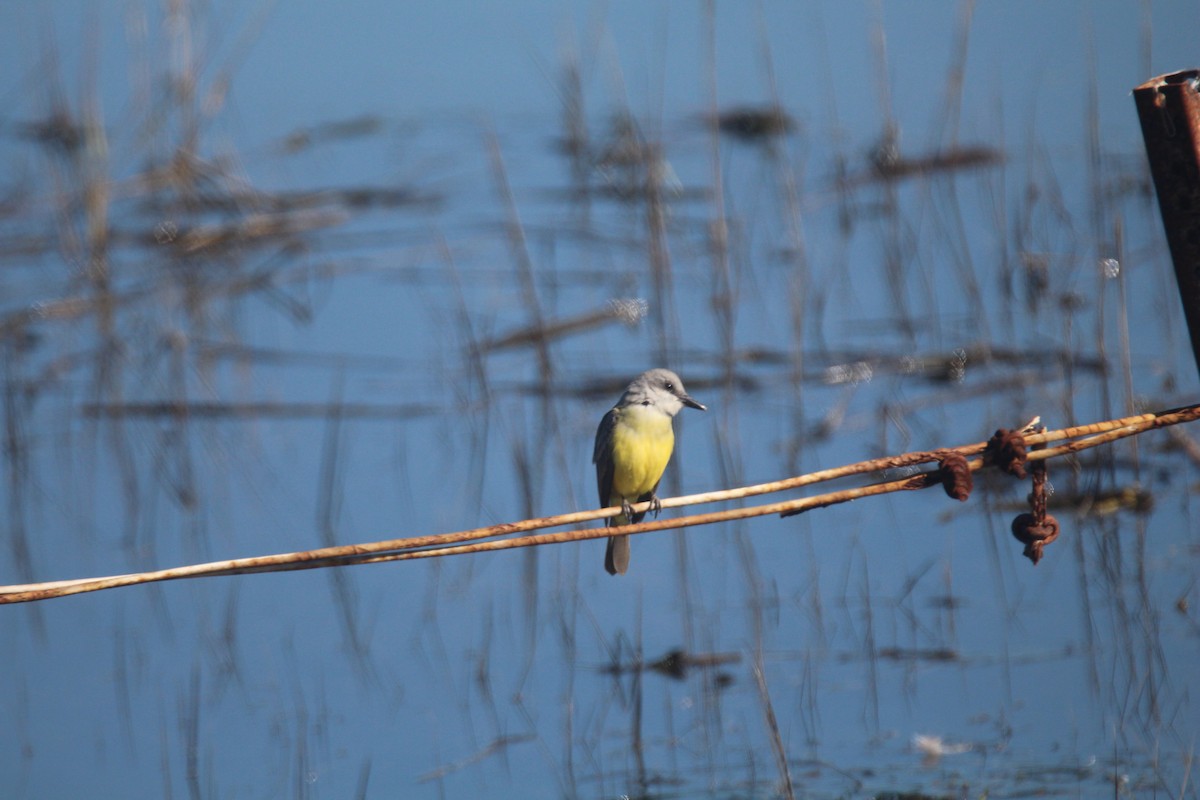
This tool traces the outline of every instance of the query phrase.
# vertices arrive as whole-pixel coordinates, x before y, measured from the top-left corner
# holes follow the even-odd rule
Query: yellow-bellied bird
[[[619,401],[603,418],[596,433],[593,458],[596,469],[600,503],[601,507],[622,506],[623,513],[608,520],[609,526],[637,523],[645,516],[645,512],[633,513],[630,504],[650,501],[657,516],[661,506],[655,491],[674,448],[673,418],[685,405],[702,411],[707,409],[687,394],[679,377],[672,371],[660,368],[647,371],[630,383]],[[631,552],[627,535],[609,537],[605,557],[605,567],[609,574],[624,574],[628,567]]]

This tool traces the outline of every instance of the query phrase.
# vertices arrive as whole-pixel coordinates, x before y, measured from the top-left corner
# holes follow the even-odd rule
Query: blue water
[[[1039,415],[1050,429],[1194,402],[1198,387],[1129,91],[1150,75],[1196,66],[1195,4],[1002,3],[973,9],[961,93],[947,88],[966,8],[957,4],[718,4],[713,69],[704,4],[216,4],[173,16],[157,6],[66,2],[0,9],[4,211],[0,217],[0,313],[8,320],[35,306],[42,316],[4,332],[6,584],[116,573],[460,529],[595,506],[591,451],[595,426],[627,380],[666,359],[710,412],[681,414],[664,496],[755,483],[887,454],[975,442]],[[0,780],[12,797],[570,796],[831,797],[911,790],[946,796],[1114,796],[1192,797],[1197,678],[1195,468],[1162,430],[1049,466],[1056,499],[1137,486],[1155,497],[1142,514],[1081,503],[1055,509],[1064,533],[1033,569],[1008,531],[1029,483],[980,475],[966,505],[933,490],[634,539],[631,573],[617,580],[602,572],[603,541],[344,569],[171,582],[3,608]],[[615,150],[619,115],[633,116],[643,140],[661,146],[667,283],[652,278],[646,202],[614,199],[625,174],[598,155]],[[110,177],[108,268],[117,303],[107,362],[100,313],[57,314],[56,300],[91,297],[80,163]],[[978,144],[1004,154],[985,166],[885,183],[872,179],[869,160],[890,114],[904,158]],[[634,328],[611,322],[535,346],[471,355],[481,341],[603,308],[618,297],[646,300],[649,315]],[[714,85],[719,108],[780,102],[796,129],[768,145],[714,137],[704,122]],[[48,118],[58,96],[72,117],[98,114],[106,147],[73,157],[30,139],[28,124]],[[581,193],[563,151],[564,74],[577,62],[593,159]],[[198,226],[270,217],[305,229],[187,253],[177,243]],[[146,187],[145,172],[176,152],[194,123],[200,194]],[[94,417],[94,408],[181,400],[225,406],[228,416]],[[679,679],[622,668],[679,649],[722,658]],[[402,190],[390,203],[346,204],[333,191]],[[729,227],[728,268],[714,255],[712,231],[722,208]],[[939,381],[914,366],[935,356],[959,370]],[[925,760],[915,736],[941,737],[946,754]],[[304,192],[305,209],[284,214],[268,200]],[[296,414],[297,404],[342,404],[345,413]]]

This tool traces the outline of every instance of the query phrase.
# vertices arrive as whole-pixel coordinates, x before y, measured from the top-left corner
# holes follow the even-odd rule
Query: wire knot
[[[968,499],[973,487],[973,477],[965,456],[956,452],[945,454],[939,463],[941,481],[946,494],[952,498],[964,502]]]
[[[1027,458],[1025,440],[1020,431],[1000,428],[988,441],[983,454],[985,463],[989,463],[1014,476],[1021,479],[1026,477],[1025,465]]]

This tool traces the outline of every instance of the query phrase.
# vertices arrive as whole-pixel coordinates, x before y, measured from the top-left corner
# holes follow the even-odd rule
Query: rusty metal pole
[[[1133,92],[1168,243],[1190,334],[1193,355],[1200,371],[1200,70],[1188,70],[1156,77],[1135,88]]]

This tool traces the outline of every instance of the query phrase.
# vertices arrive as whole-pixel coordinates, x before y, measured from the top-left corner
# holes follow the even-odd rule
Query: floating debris
[[[911,739],[912,748],[923,755],[926,764],[936,763],[941,757],[971,752],[975,747],[969,743],[948,743],[941,737],[933,735],[914,734]]]
[[[796,127],[795,120],[777,106],[756,107],[752,105],[732,108],[707,117],[708,123],[722,132],[745,142],[755,142],[780,137],[792,132]]]

